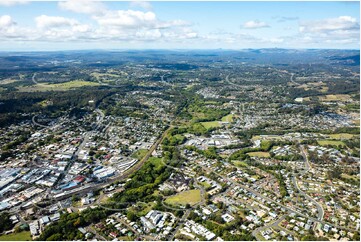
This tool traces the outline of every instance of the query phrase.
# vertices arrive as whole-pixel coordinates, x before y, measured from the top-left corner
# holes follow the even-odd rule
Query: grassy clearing
[[[20,80],[12,79],[2,79],[4,80],[0,80],[0,85],[4,85],[13,83],[18,81]]]
[[[331,134],[328,136],[332,139],[351,139],[357,135],[345,133],[340,133],[338,134]]]
[[[221,121],[222,119],[222,122],[229,122],[229,123],[233,122],[233,120],[234,114],[229,114],[229,115],[222,117]]]
[[[252,157],[256,157],[265,158],[270,157],[270,153],[268,152],[251,152],[246,154],[248,154],[248,155]]]
[[[184,205],[188,204],[193,205],[201,201],[201,194],[200,190],[188,190],[190,191],[185,191],[178,194],[170,197],[165,200],[166,203],[173,205]]]
[[[46,91],[66,91],[71,89],[83,87],[88,86],[97,86],[101,85],[99,83],[83,81],[81,80],[75,80],[68,82],[55,84],[41,83],[35,85],[29,86],[23,86],[16,88],[21,92],[32,92],[41,91],[39,92]]]
[[[0,241],[31,241],[31,235],[29,231],[25,231],[18,233],[14,233],[6,235],[1,235],[0,237]]]
[[[351,96],[346,94],[333,94],[331,95],[319,96],[319,100],[322,101],[326,102],[331,101],[347,101],[351,99]]]
[[[232,161],[235,166],[242,167],[247,167],[248,166],[246,162],[242,161]]]
[[[342,145],[340,146],[345,146],[345,143],[341,141],[329,140],[319,140],[317,141],[319,145],[324,146],[330,145],[333,146],[337,146]]]
[[[202,125],[207,129],[208,129],[216,127],[220,127],[221,126],[219,122],[217,121],[213,121],[209,122],[201,122]]]
[[[152,157],[151,156],[148,160],[148,162],[150,162],[154,164],[156,169],[157,169],[163,165],[163,163],[162,158]]]
[[[361,181],[360,180],[360,178],[356,175],[350,175],[343,173],[341,175],[342,177],[347,179],[351,179],[357,182]]]
[[[136,159],[140,160],[145,156],[148,151],[149,150],[143,149],[139,149],[141,150],[138,150],[131,155],[131,157]]]
[[[211,186],[209,183],[205,182],[200,182],[201,185],[206,189],[210,188]]]

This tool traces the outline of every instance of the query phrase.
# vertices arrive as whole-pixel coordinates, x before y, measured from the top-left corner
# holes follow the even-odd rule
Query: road
[[[318,214],[317,218],[322,221],[323,220],[324,212],[322,205],[321,205],[315,200],[310,196],[308,194],[301,190],[298,184],[295,174],[293,174],[292,180],[295,188],[299,191],[299,193],[314,204],[315,204],[316,208],[317,208]],[[303,171],[303,175],[304,174],[309,171],[309,170],[311,167],[307,154],[306,154],[304,146],[300,146],[301,153],[304,160],[306,169]]]
[[[34,125],[45,128],[50,128],[50,126],[43,125],[37,122],[36,122],[35,118],[36,120],[37,115],[35,115],[32,117],[32,121]]]
[[[182,226],[187,219],[191,211],[191,209],[187,209],[182,217],[179,221],[176,228],[174,230],[171,234],[168,239],[168,241],[173,241],[173,240],[175,236],[178,231]]]
[[[34,73],[32,77],[32,81],[34,84],[38,84],[38,83],[35,79],[36,73]]]
[[[299,86],[301,85],[293,80],[294,74],[295,73],[291,73],[290,82],[291,82],[296,85]]]
[[[259,241],[265,240],[262,238],[264,237],[260,238],[261,237],[257,234],[263,230],[265,230],[274,226],[278,225],[281,221],[285,219],[288,214],[285,214],[275,221],[268,224],[264,226],[256,228],[256,229],[252,231],[252,233],[253,237],[254,237]]]
[[[312,202],[316,206],[318,213],[317,219],[323,221],[324,211],[321,205],[306,193],[301,190],[298,185],[297,180],[295,176],[293,176],[292,179],[294,185],[301,195],[302,195],[307,199]]]
[[[103,237],[104,236],[99,235],[97,231],[90,226],[86,227],[86,230],[91,233],[95,235],[95,238],[98,240],[107,241],[109,240]]]

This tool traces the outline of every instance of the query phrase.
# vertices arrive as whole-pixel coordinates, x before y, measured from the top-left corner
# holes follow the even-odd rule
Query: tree
[[[127,213],[127,218],[131,221],[135,222],[137,219],[138,218],[136,214],[130,210],[128,210]]]
[[[10,215],[7,213],[5,212],[0,214],[0,232],[1,232],[11,229],[13,226],[12,221],[10,219]]]

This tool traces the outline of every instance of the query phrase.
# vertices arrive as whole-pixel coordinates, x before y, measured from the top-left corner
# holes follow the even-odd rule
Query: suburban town
[[[359,92],[351,89],[345,94],[330,90],[341,90],[333,77],[342,69],[347,82],[359,85],[359,73],[354,72],[357,67],[339,64],[333,69],[323,66],[320,71],[327,72],[326,77],[317,75],[317,69],[310,81],[292,65],[285,67],[262,65],[237,66],[235,62],[219,62],[202,69],[188,69],[193,62],[170,65],[137,63],[108,68],[91,68],[81,62],[82,69],[26,72],[1,79],[2,97],[0,106],[5,114],[0,131],[0,211],[2,236],[22,236],[20,240],[168,240],[199,240],[206,241],[241,240],[329,240],[358,241],[360,236],[359,119]],[[13,101],[6,91],[32,102],[24,106],[19,100],[17,111],[10,110]],[[276,78],[272,86],[258,79],[268,78],[271,72]],[[81,81],[71,79],[76,75],[89,77]],[[242,74],[243,69],[254,70],[254,77],[250,74]],[[55,58],[49,56],[44,64]],[[64,80],[64,76],[69,76],[70,81]]]

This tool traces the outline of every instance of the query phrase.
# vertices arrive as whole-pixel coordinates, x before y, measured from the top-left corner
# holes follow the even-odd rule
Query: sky
[[[32,51],[98,49],[220,49],[273,48],[294,48],[298,49],[313,48],[348,49],[359,49],[360,43],[360,6],[358,1],[350,2],[335,1],[307,2],[290,1],[275,2],[269,1],[265,2],[255,1],[251,2],[239,1],[226,2],[222,1],[178,1],[133,1],[127,2],[109,1],[99,2],[88,0],[45,1],[7,0],[0,0],[0,51]]]

